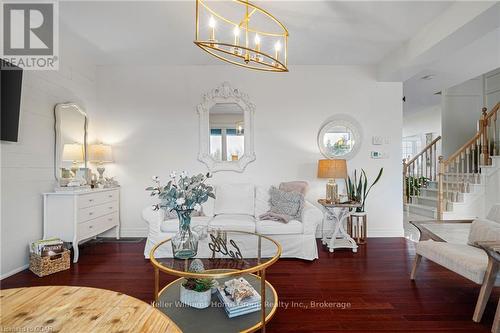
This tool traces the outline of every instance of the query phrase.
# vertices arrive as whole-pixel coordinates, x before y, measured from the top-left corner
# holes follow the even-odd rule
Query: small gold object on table
[[[335,248],[350,248],[356,254],[358,246],[355,240],[344,230],[344,222],[349,215],[351,209],[355,209],[361,206],[361,204],[357,202],[339,203],[330,203],[325,199],[321,199],[317,202],[322,205],[326,213],[326,219],[333,222],[332,231],[327,233],[324,232],[323,223],[322,226],[322,241],[323,245],[328,245],[329,251],[333,253]]]
[[[329,203],[339,203],[338,185],[336,184],[335,179],[347,179],[347,170],[346,161],[341,159],[323,159],[318,161],[318,165],[317,178],[325,178],[330,179],[326,185],[326,198],[325,200]]]
[[[187,259],[172,258],[171,240],[167,239],[154,246],[150,253],[150,259],[154,269],[155,285],[154,295],[156,307],[174,321],[184,332],[253,332],[259,329],[265,333],[266,324],[274,315],[278,306],[278,296],[274,288],[266,279],[266,269],[277,261],[281,254],[281,245],[270,237],[251,232],[235,231],[211,230],[207,228],[206,235],[199,238],[197,253],[195,257]],[[260,295],[260,303],[258,311],[231,318],[229,318],[217,295],[218,291],[212,294],[211,306],[200,310],[187,306],[179,307],[170,305],[179,303],[180,295],[180,287],[186,278],[205,279],[217,280],[219,285],[223,285],[226,281],[241,277],[248,281]],[[160,290],[160,271],[179,278]],[[202,263],[203,270],[197,273],[190,268],[195,260]]]
[[[367,212],[354,212],[349,215],[347,219],[347,233],[355,240],[358,245],[366,244],[367,232]]]

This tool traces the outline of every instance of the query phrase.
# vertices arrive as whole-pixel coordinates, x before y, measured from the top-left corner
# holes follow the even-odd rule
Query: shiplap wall
[[[42,237],[42,193],[53,190],[55,184],[54,175],[54,119],[53,110],[55,104],[69,101],[78,103],[88,112],[91,123],[92,114],[96,109],[95,66],[87,60],[91,56],[82,52],[85,48],[80,46],[85,42],[72,35],[66,30],[61,29],[60,40],[60,56],[61,62],[59,71],[25,71],[23,79],[19,139],[17,143],[1,142],[1,279],[27,267],[28,260],[28,242]]]

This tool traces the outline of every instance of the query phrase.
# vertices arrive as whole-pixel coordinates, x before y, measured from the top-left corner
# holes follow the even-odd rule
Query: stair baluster
[[[420,194],[420,189],[426,187],[429,180],[434,182],[437,178],[437,170],[438,166],[437,155],[437,144],[441,139],[441,135],[431,142],[419,153],[409,160],[403,158],[403,202],[406,204],[415,202],[414,198]]]
[[[482,113],[478,125],[478,131],[469,141],[447,159],[439,155],[438,192],[438,196],[437,209],[438,219],[442,220],[444,212],[451,208],[450,203],[457,202],[461,193],[466,193],[470,192],[470,183],[478,184],[480,181],[481,166],[486,166],[491,165],[491,156],[496,156],[500,155],[499,133],[497,126],[498,112],[500,108],[500,102],[488,113],[486,108],[481,109]]]

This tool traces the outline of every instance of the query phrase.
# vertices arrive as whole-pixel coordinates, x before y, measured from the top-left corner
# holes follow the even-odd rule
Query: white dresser
[[[70,242],[73,244],[74,256],[73,262],[77,263],[79,255],[78,244],[82,241],[96,236],[110,229],[115,228],[116,238],[119,238],[120,219],[119,216],[120,207],[119,202],[119,187],[115,188],[103,189],[98,189],[79,192],[65,192],[43,193],[44,212],[43,225],[43,235],[44,239],[48,237],[58,237],[66,242]]]

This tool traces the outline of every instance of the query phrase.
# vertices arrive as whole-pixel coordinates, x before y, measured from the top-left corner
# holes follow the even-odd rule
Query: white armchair
[[[480,321],[487,303],[493,287],[500,285],[500,275],[498,275],[498,265],[495,261],[489,260],[487,253],[482,249],[476,246],[478,243],[491,241],[496,242],[500,241],[500,204],[496,204],[491,210],[486,219],[479,219],[472,221],[467,244],[460,244],[437,241],[432,239],[420,241],[416,246],[416,255],[411,274],[411,280],[415,280],[417,270],[422,258],[423,257],[432,261],[478,284],[482,286],[480,292],[473,316],[475,323]],[[421,235],[426,232],[421,230]],[[443,221],[447,223],[451,223],[451,221]],[[437,224],[444,222],[435,222]]]

